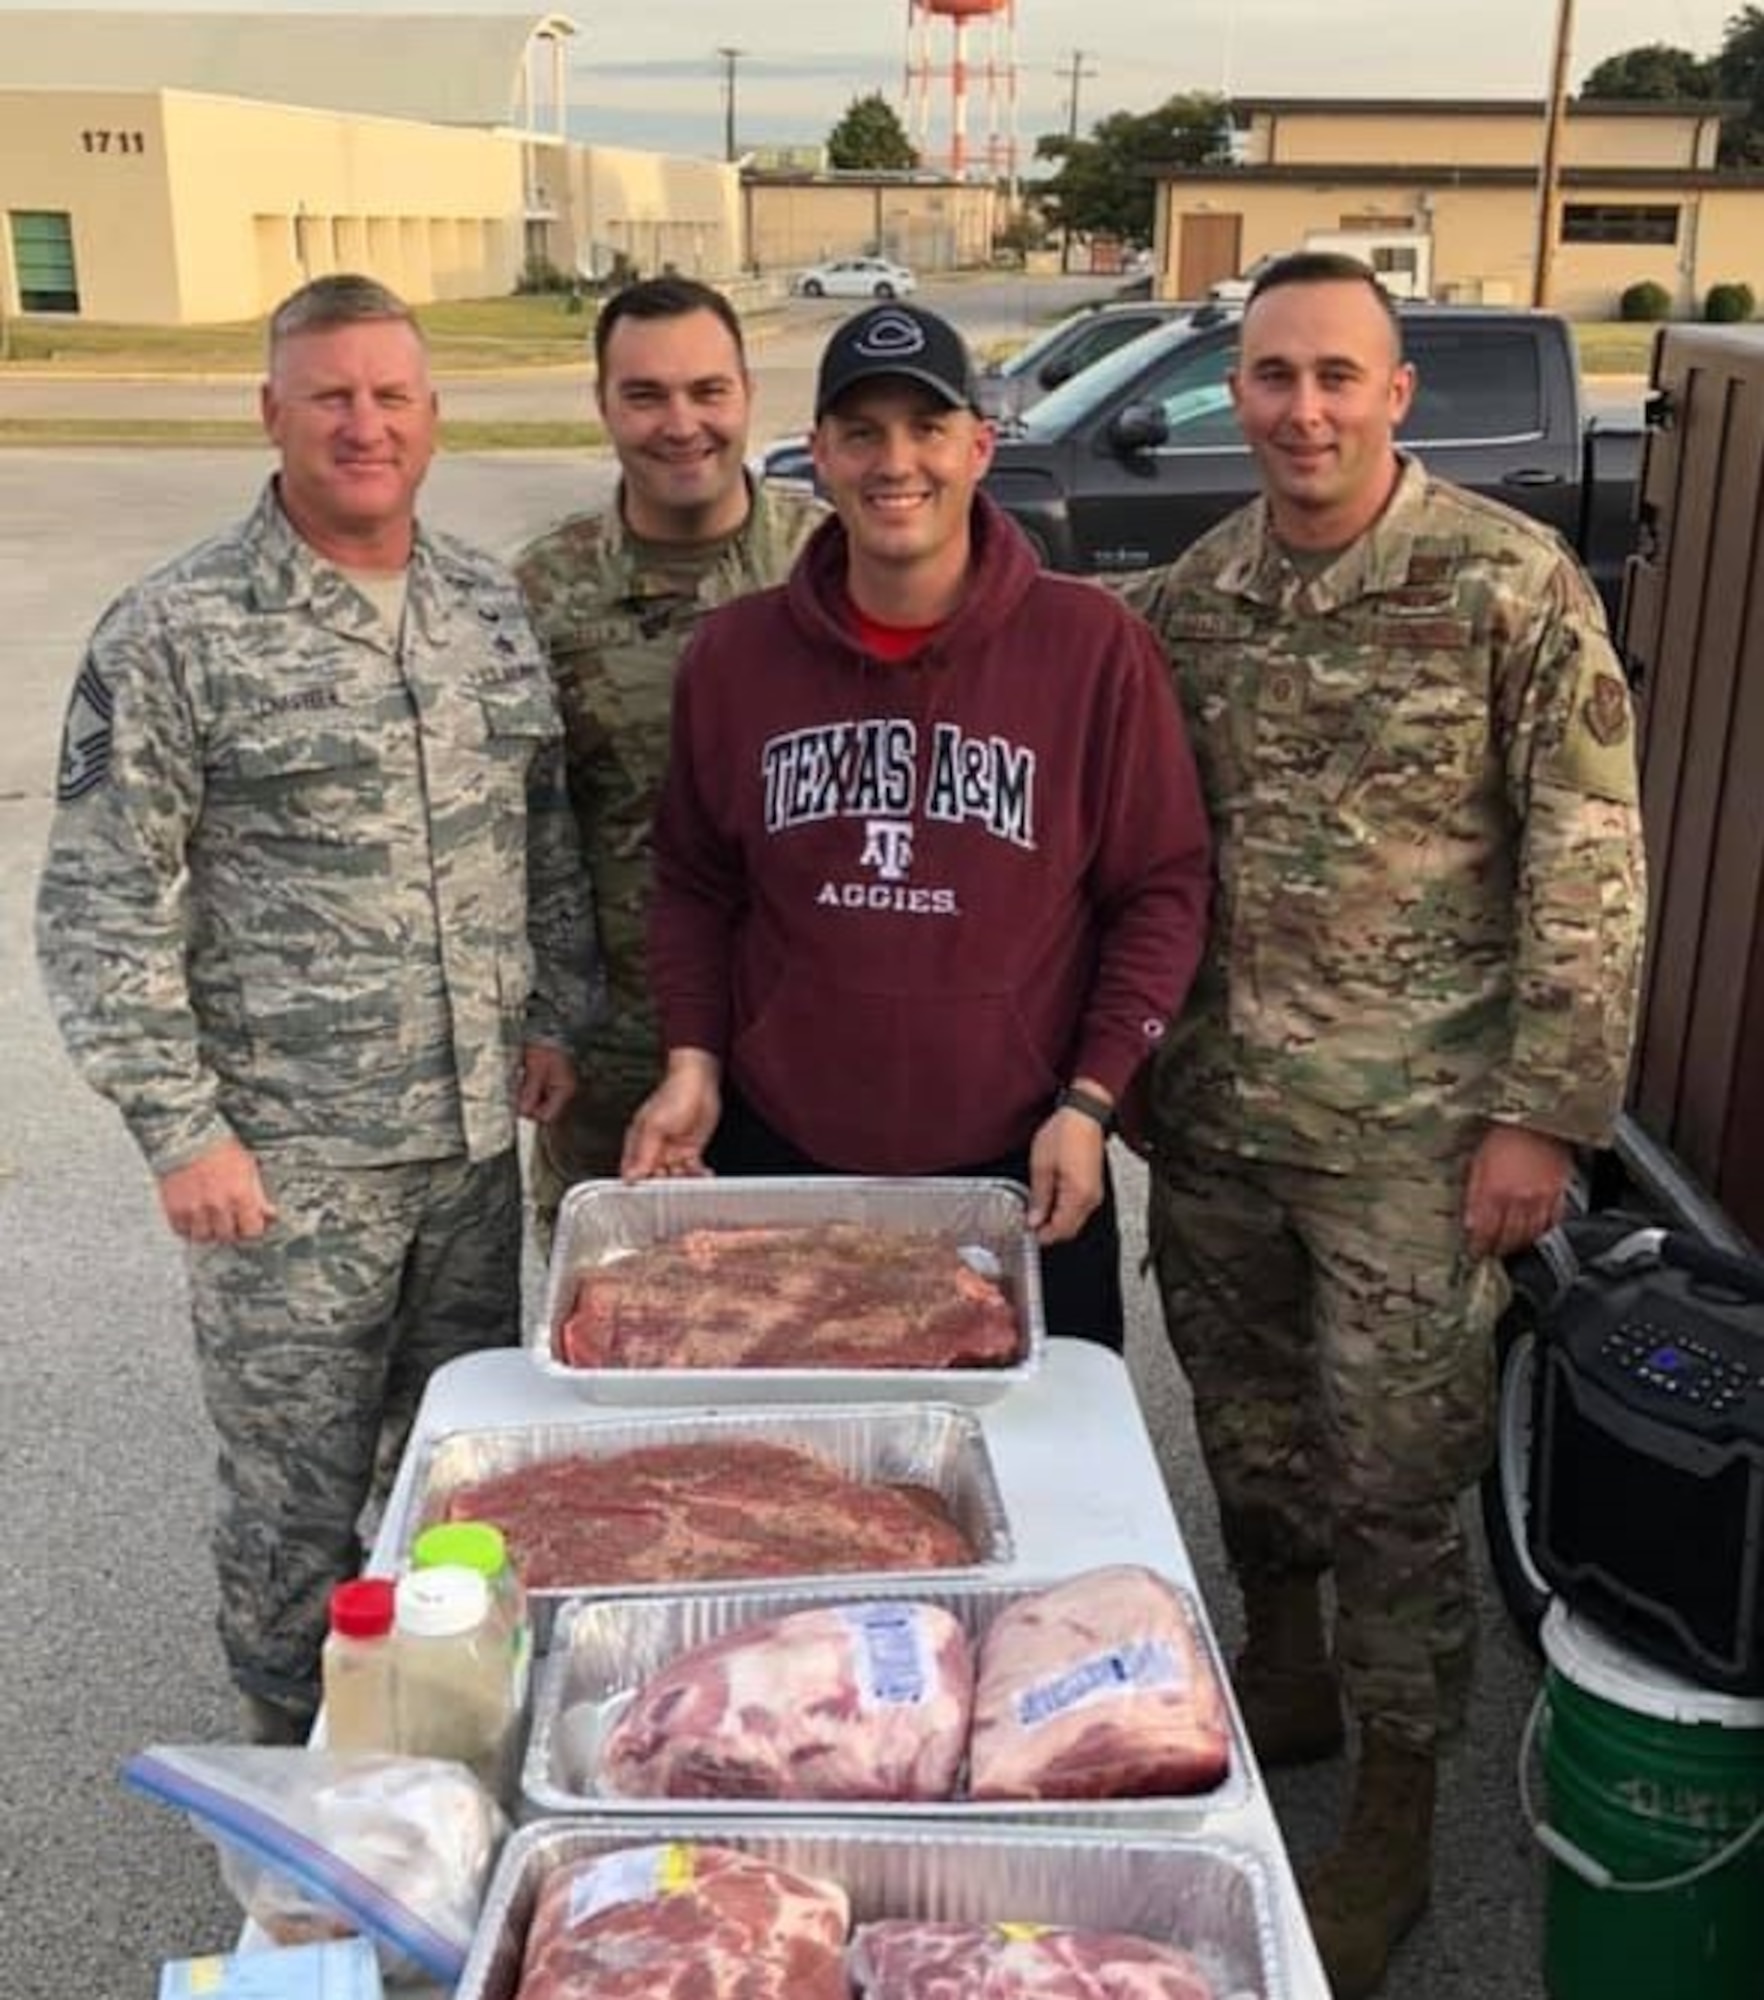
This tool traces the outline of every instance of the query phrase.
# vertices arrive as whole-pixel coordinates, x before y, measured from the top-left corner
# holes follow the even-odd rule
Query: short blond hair
[[[272,366],[280,345],[294,335],[365,322],[390,321],[408,326],[421,344],[423,336],[412,309],[403,299],[377,280],[358,274],[340,273],[317,278],[300,287],[275,307],[268,324],[268,355]]]

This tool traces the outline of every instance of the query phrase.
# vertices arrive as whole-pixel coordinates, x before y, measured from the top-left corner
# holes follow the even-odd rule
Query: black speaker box
[[[1742,1694],[1764,1694],[1764,1265],[1714,1250],[1695,1239],[1646,1228],[1588,1262],[1538,1317],[1528,1535],[1533,1562],[1558,1595],[1641,1653],[1707,1686]]]

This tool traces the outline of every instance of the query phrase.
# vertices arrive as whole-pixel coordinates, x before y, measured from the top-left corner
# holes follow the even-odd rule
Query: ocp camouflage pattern
[[[647,982],[646,927],[650,877],[650,827],[666,759],[675,668],[700,619],[716,606],[783,580],[803,543],[827,513],[818,500],[755,485],[743,528],[707,555],[637,540],[625,531],[616,501],[606,512],[572,517],[527,546],[514,565],[536,629],[550,658],[566,735],[569,792],[591,881],[606,981],[607,1008],[579,1052],[584,1084],[577,1102],[544,1136],[545,1151],[566,1180],[617,1172],[624,1127],[660,1074],[660,1053]]]
[[[464,543],[419,529],[409,566],[402,642],[367,598],[305,545],[283,517],[271,485],[250,517],[147,577],[109,608],[96,631],[70,707],[60,788],[38,900],[38,954],[61,1034],[89,1082],[116,1102],[152,1168],[163,1174],[227,1138],[339,1166],[504,1152],[515,1140],[513,1086],[523,1040],[573,1045],[588,1027],[594,978],[592,921],[564,787],[560,722],[542,658],[509,572]]]
[[[1455,1153],[1469,1122],[1495,1118],[1587,1144],[1607,1141],[1624,1094],[1646,915],[1631,703],[1595,594],[1556,536],[1529,518],[1435,479],[1410,460],[1377,526],[1320,571],[1299,572],[1271,534],[1265,502],[1240,510],[1166,570],[1127,580],[1122,592],[1160,633],[1171,658],[1214,823],[1219,872],[1208,955],[1186,1012],[1157,1053],[1149,1096],[1150,1138],[1348,1172],[1369,1147]]]

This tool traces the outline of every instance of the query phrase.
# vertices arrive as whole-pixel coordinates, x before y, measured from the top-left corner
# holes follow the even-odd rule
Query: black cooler
[[[1533,1562],[1559,1596],[1643,1653],[1709,1686],[1744,1694],[1764,1694],[1764,1266],[1711,1249],[1694,1238],[1644,1227],[1587,1261],[1538,1321],[1528,1536]]]

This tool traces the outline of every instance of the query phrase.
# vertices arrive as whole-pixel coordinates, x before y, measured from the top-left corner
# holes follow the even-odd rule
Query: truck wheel
[[[896,295],[894,286],[886,281],[880,281],[875,285],[874,292],[875,298],[880,301],[892,300]]]
[[[1521,1637],[1534,1652],[1540,1650],[1539,1631],[1552,1591],[1530,1558],[1527,1536],[1533,1437],[1532,1396],[1537,1340],[1536,1321],[1531,1303],[1520,1294],[1503,1317],[1497,1330],[1496,1446],[1494,1460],[1480,1482],[1479,1501],[1492,1575],[1504,1606]]]
[[[808,279],[802,286],[803,295],[812,298],[818,298],[824,296],[824,287],[820,280]]]

